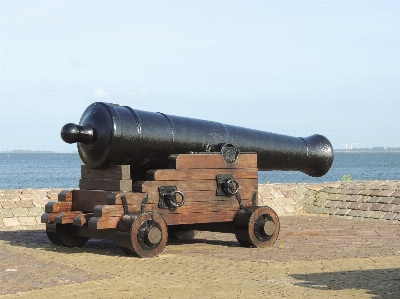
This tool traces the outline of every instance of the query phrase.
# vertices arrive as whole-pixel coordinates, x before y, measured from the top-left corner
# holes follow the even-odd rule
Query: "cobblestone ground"
[[[281,217],[281,232],[279,238],[271,249],[240,248],[233,235],[201,232],[193,240],[185,242],[169,242],[163,253],[154,259],[142,259],[126,257],[114,241],[91,240],[81,248],[65,248],[52,245],[43,230],[0,231],[0,298],[198,298],[257,298],[267,296],[278,298],[400,298],[400,233],[398,224],[380,220],[361,220],[302,215]]]

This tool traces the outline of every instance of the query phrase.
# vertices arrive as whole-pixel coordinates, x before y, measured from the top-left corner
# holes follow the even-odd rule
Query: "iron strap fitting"
[[[216,178],[217,182],[217,186],[216,193],[217,196],[228,196],[235,195],[238,193],[239,189],[239,184],[233,177],[233,175],[229,174],[217,174]]]
[[[158,187],[159,191],[159,205],[158,203],[159,208],[170,209],[174,209],[182,206],[185,202],[185,197],[184,193],[178,190],[176,186],[160,186]],[[181,202],[177,202],[176,198],[176,194],[178,194],[182,197]]]

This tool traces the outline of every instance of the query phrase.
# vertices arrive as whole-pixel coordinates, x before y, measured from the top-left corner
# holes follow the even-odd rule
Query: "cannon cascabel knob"
[[[80,126],[73,123],[69,123],[65,125],[64,125],[61,130],[61,137],[64,142],[72,144],[73,143],[80,142],[86,144],[90,144],[94,142],[94,129],[88,126]]]

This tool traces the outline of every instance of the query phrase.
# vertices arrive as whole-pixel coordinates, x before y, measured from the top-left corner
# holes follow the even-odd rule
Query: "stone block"
[[[394,194],[394,190],[384,190],[380,192],[380,196],[383,197],[389,197],[393,192]]]
[[[375,211],[370,217],[370,218],[379,219],[383,218],[386,214],[386,212],[379,211]]]
[[[341,202],[333,201],[327,201],[327,203],[325,205],[326,208],[337,207],[340,203]]]
[[[283,206],[285,207],[283,208],[286,213],[290,213],[291,214],[295,212],[296,212],[296,211],[293,205],[285,205],[287,206]]]
[[[359,193],[359,195],[368,196],[371,194],[372,190],[366,189],[368,190],[361,190]]]
[[[391,203],[396,204],[400,204],[400,198],[394,198]]]
[[[392,203],[392,202],[394,199],[394,197],[381,197],[378,202],[384,204],[388,204]]]
[[[8,201],[4,201],[0,202],[1,205],[3,209],[7,209],[16,208],[17,206],[15,201],[7,200]]]
[[[315,197],[320,199],[324,199],[328,198],[329,194],[328,196],[328,193],[322,192],[316,192],[315,195]]]
[[[20,224],[18,218],[14,217],[10,218],[3,218],[3,222],[5,227],[15,226],[19,226]]]
[[[382,198],[377,196],[373,196],[369,198],[366,202],[371,203],[376,203]]]
[[[360,217],[360,214],[363,212],[360,210],[352,210],[346,215],[354,217]]]
[[[350,195],[348,199],[346,201],[354,202],[359,201],[363,198],[362,197],[361,195]]]
[[[398,190],[399,191],[395,191],[390,195],[393,197],[400,197],[400,191]]]
[[[329,194],[327,198],[325,199],[329,200],[333,200],[334,201],[338,199],[340,195],[338,194]]]
[[[394,205],[391,211],[392,212],[396,213],[400,213],[400,205]]]
[[[368,218],[375,212],[371,211],[362,211],[359,216],[360,217],[364,218]]]
[[[41,216],[44,212],[44,207],[35,207],[33,208],[27,208],[27,212],[26,216]]]
[[[318,207],[316,207],[312,205],[306,205],[303,207],[303,211],[307,213],[311,213],[310,214],[314,212],[314,210]]]
[[[362,204],[359,202],[351,202],[350,205],[349,204],[347,208],[352,210],[356,210],[360,208],[358,207]]]
[[[327,204],[327,200],[323,199],[318,199],[312,203],[314,204],[314,205],[318,207],[322,207],[325,206],[326,202]]]
[[[392,219],[395,220],[399,220],[400,222],[400,214],[396,214],[396,216]]]
[[[368,195],[373,196],[380,196],[380,193],[383,192],[379,189],[377,190],[372,190],[372,192]]]
[[[388,212],[381,218],[387,220],[392,220],[397,214],[398,216],[398,214],[390,212]]]
[[[0,219],[3,218],[7,218],[12,217],[14,216],[11,209],[0,209]]]
[[[396,205],[390,204],[384,204],[382,208],[381,207],[381,211],[387,212],[391,212],[392,210]]]
[[[348,200],[350,196],[348,195],[342,194],[336,199],[339,201],[347,201],[347,198]]]
[[[23,208],[34,207],[33,202],[32,204],[32,200],[19,200],[21,201],[17,201],[16,204],[18,208]]]
[[[373,204],[371,203],[362,203],[361,205],[360,203],[359,209],[365,211],[371,210],[370,209]]]
[[[325,214],[327,210],[327,208],[322,207],[318,207],[312,212],[315,214]]]
[[[380,211],[382,209],[383,205],[384,204],[377,203],[373,203],[373,204],[370,209],[370,210],[375,211]]]
[[[335,215],[344,216],[348,214],[348,213],[352,211],[349,209],[339,209],[336,213]]]
[[[333,215],[337,213],[340,209],[335,207],[331,207],[327,209],[326,212],[328,214]]]
[[[308,189],[306,187],[302,186],[296,188],[295,187],[294,192],[298,194],[302,194],[306,192]]]
[[[28,212],[27,208],[12,208],[14,209],[10,209],[13,214],[14,217],[18,217],[27,216]]]
[[[338,206],[336,207],[340,209],[345,209],[351,204],[353,203],[350,202],[340,202]]]
[[[19,223],[24,226],[33,225],[37,225],[37,222],[35,217],[18,217]]]
[[[285,197],[282,193],[281,191],[277,190],[273,190],[272,189],[271,194],[274,198],[283,198]]]

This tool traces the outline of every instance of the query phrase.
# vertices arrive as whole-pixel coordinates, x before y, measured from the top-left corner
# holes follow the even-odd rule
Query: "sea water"
[[[82,161],[77,153],[0,153],[0,189],[48,188],[78,188]],[[328,182],[341,181],[344,175],[348,175],[354,180],[400,180],[400,153],[396,152],[377,152],[349,153],[337,152],[332,166],[328,173],[322,177],[318,178],[311,177],[300,172],[294,171],[259,171],[259,183],[298,183],[302,182],[309,183]]]

